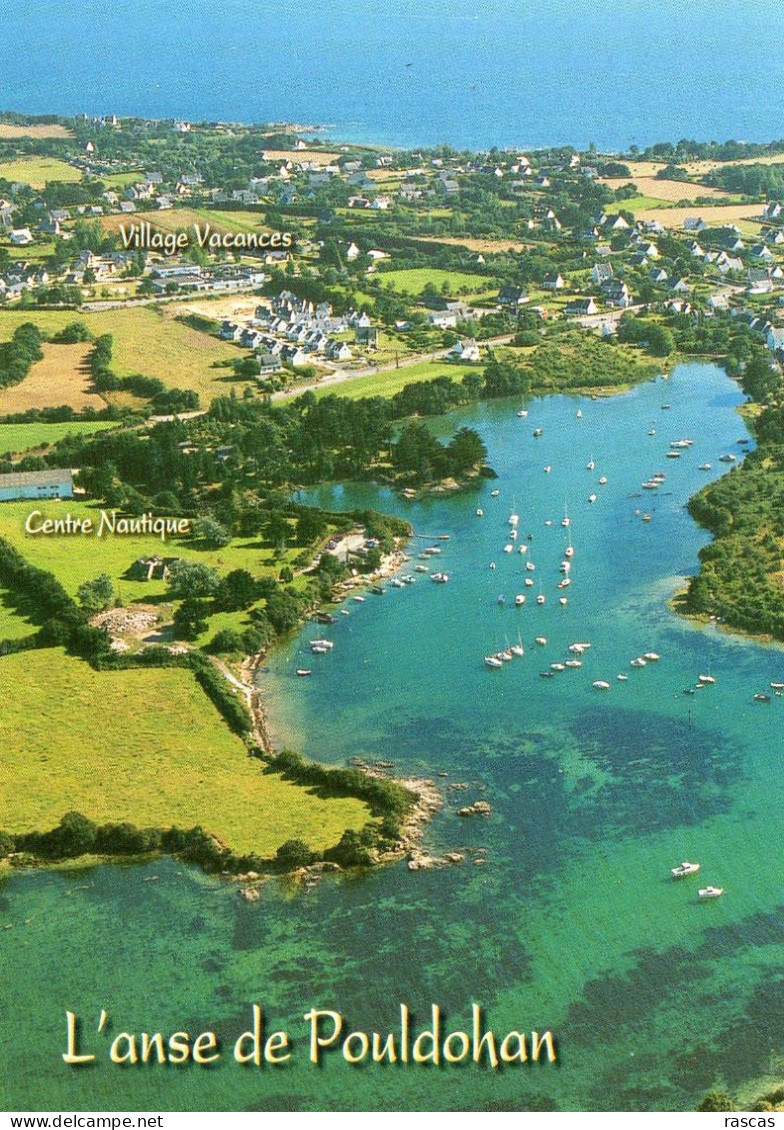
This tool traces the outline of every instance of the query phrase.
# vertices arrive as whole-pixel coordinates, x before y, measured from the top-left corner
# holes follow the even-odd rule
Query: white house
[[[469,339],[457,342],[448,353],[448,357],[453,360],[464,362],[478,362],[480,359],[480,349],[474,337]]]

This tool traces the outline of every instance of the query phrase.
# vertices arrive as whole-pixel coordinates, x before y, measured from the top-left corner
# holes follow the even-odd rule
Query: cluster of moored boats
[[[691,862],[687,860],[672,868],[670,872],[674,880],[678,880],[693,875],[700,871],[701,866],[699,862]],[[722,896],[725,892],[725,888],[709,886],[697,890],[699,899],[714,899]]]

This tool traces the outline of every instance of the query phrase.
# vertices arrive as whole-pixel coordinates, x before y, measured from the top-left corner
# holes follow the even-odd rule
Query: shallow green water
[[[319,885],[305,896],[270,882],[260,903],[245,905],[228,888],[165,859],[149,866],[12,876],[0,888],[3,959],[2,1060],[7,1104],[21,1109],[689,1109],[717,1081],[733,1089],[766,1072],[782,1038],[783,888],[778,860],[782,813],[782,700],[755,704],[751,695],[784,675],[783,653],[674,618],[665,605],[706,540],[682,506],[700,484],[724,470],[717,457],[744,434],[738,389],[714,366],[692,365],[613,400],[552,398],[532,403],[524,420],[507,404],[484,405],[458,418],[482,430],[499,478],[473,494],[407,505],[366,485],[318,493],[333,506],[370,502],[406,514],[428,539],[414,541],[414,557],[437,533],[449,533],[438,566],[450,573],[449,585],[418,584],[345,606],[350,613],[328,630],[336,644],[329,656],[309,657],[310,626],[258,676],[277,738],[329,763],[357,756],[395,760],[397,773],[445,774],[446,805],[427,833],[432,850],[483,846],[491,864],[411,874],[403,864]],[[347,1066],[336,1054],[320,1069],[308,1064],[303,1015],[311,1006],[340,1010],[348,1027],[386,1032],[395,1026],[401,1001],[424,1023],[436,1001],[448,1016],[447,1030],[469,1027],[471,1004],[478,1001],[495,1031],[552,1029],[559,1041],[557,1066],[476,1067]],[[67,1007],[94,1024],[103,1006],[119,1029],[213,1028],[226,1040],[229,1053],[216,1068],[115,1067],[106,1063],[106,1037],[95,1037],[102,1059],[94,1069],[68,1069],[61,1063]],[[295,1038],[294,1057],[285,1068],[244,1069],[230,1062],[230,1042],[248,1026],[253,1001]],[[539,674],[575,640],[591,641],[583,667],[543,680]],[[527,653],[499,671],[486,668],[482,656],[519,637]],[[493,805],[488,821],[461,821],[455,808],[481,796]],[[674,884],[668,870],[685,857],[701,861],[700,877]],[[512,507],[529,553],[503,553]],[[569,588],[555,588],[568,533],[575,548]],[[669,441],[686,435],[696,442],[679,460],[664,458]],[[705,882],[727,887],[725,898],[705,904],[695,894]],[[667,473],[659,492],[640,492],[640,484],[658,469]],[[717,682],[690,698],[682,693],[704,672]],[[628,661],[647,650],[662,658],[636,671]],[[535,563],[534,586],[524,587],[526,557]],[[307,654],[314,678],[293,676]],[[593,691],[594,679],[610,681],[610,692]],[[516,592],[528,595],[523,609],[513,607]]]

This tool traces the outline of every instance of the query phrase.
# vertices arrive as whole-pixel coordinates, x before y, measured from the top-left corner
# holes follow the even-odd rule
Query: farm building
[[[70,469],[52,469],[41,471],[8,473],[0,475],[0,501],[8,501],[24,499],[42,499],[73,498],[72,473]]]

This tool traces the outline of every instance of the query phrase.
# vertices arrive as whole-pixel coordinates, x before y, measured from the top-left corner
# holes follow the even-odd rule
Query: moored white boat
[[[671,875],[675,878],[681,878],[695,873],[699,871],[701,865],[697,862],[683,861],[681,864],[671,869]]]
[[[719,888],[711,886],[698,890],[698,897],[702,899],[711,899],[720,897],[724,892],[724,888]]]
[[[493,668],[501,668],[503,665],[502,661],[493,655],[489,655],[484,657],[484,661],[487,666]]]
[[[534,638],[537,645],[544,646],[547,644],[547,638],[543,636],[538,636]]]
[[[594,689],[599,690],[610,690],[610,684],[603,680],[595,680],[592,685]]]

